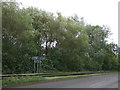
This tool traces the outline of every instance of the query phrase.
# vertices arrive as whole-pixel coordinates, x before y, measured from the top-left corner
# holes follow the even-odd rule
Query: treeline
[[[56,13],[56,15],[52,13],[41,10],[31,7],[27,8],[23,8],[21,9],[19,4],[14,2],[2,2],[2,69],[4,74],[9,73],[30,73],[34,72],[34,64],[32,58],[34,56],[45,57],[45,60],[42,61],[40,70],[48,72],[49,70],[54,71],[62,71],[66,72],[77,71],[90,71],[111,70],[117,70],[118,66],[118,64],[116,52],[117,45],[113,43],[108,44],[106,40],[107,39],[110,33],[109,27],[105,26],[102,27],[97,25],[96,26],[90,25],[85,23],[83,18],[80,19],[77,15],[76,15],[69,17],[65,17],[60,14],[62,13]]]

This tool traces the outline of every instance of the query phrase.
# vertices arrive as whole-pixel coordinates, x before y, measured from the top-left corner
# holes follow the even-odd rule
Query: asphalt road
[[[110,74],[108,75],[94,76],[85,77],[73,79],[65,80],[56,81],[44,83],[39,83],[31,85],[16,87],[19,88],[118,88],[118,74]]]

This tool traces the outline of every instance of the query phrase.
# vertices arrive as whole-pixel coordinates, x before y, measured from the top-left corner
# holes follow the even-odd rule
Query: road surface
[[[43,83],[39,83],[31,85],[23,86],[15,87],[18,88],[118,88],[118,74],[110,74],[108,75],[93,76],[85,77],[77,78],[66,80],[55,81],[51,82]]]

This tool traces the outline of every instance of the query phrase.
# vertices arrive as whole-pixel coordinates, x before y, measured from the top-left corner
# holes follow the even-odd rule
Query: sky
[[[77,14],[79,18],[83,17],[84,17],[84,18],[86,22],[87,23],[93,25],[98,25],[102,26],[105,25],[109,26],[112,34],[110,37],[109,42],[113,42],[117,44],[118,44],[118,3],[120,0],[16,0],[17,2],[21,2],[24,7],[28,7],[31,6],[39,8],[39,9],[54,13],[59,12],[64,16],[74,16],[72,15]]]

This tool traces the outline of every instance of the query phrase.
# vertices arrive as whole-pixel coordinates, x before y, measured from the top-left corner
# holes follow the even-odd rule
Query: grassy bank
[[[88,76],[102,75],[108,74],[110,73],[99,73],[95,74],[91,74],[81,75],[77,75],[63,76],[47,77],[37,76],[29,76],[15,77],[9,77],[3,78],[2,83],[3,87],[12,86],[16,85],[20,85],[21,83],[21,85],[33,83],[41,82],[46,81],[59,80],[63,79],[76,78]]]

